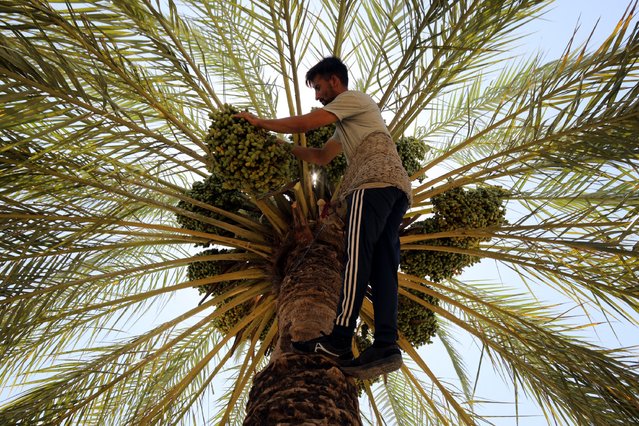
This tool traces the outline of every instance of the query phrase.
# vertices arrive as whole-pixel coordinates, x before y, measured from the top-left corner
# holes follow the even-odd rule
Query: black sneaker
[[[342,371],[348,375],[353,376],[361,380],[369,380],[381,375],[389,373],[398,369],[402,366],[402,358],[400,349],[396,344],[390,346],[381,348],[372,346],[363,351],[360,356],[349,363],[346,363],[341,366]]]
[[[349,343],[347,346],[336,345],[331,336],[323,333],[320,337],[305,341],[298,341],[300,342],[293,341],[292,345],[294,349],[300,352],[312,354],[313,353],[325,355],[337,359],[342,362],[352,361],[354,357]]]

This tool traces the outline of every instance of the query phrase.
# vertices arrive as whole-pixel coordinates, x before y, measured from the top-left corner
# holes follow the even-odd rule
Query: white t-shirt
[[[342,144],[342,149],[349,164],[356,149],[365,137],[374,132],[383,132],[390,135],[382,117],[380,110],[376,102],[368,95],[362,92],[348,90],[341,93],[332,101],[323,107],[323,109],[336,115],[339,120],[335,123],[336,128],[333,138]]]

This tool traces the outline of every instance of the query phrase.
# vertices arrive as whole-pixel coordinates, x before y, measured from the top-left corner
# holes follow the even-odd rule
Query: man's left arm
[[[338,120],[337,115],[320,108],[314,110],[307,114],[276,119],[263,119],[247,112],[241,112],[235,115],[235,117],[246,119],[251,124],[259,128],[280,133],[294,134],[295,133],[304,133],[310,130],[331,124]]]
[[[331,138],[324,144],[322,148],[303,147],[297,145],[292,148],[293,155],[299,159],[304,161],[322,166],[324,166],[331,162],[334,158],[342,152],[342,144],[335,139]]]

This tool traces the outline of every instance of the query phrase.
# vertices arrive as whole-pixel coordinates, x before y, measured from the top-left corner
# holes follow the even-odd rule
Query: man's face
[[[333,76],[328,79],[324,79],[324,78],[320,76],[316,76],[312,81],[312,86],[315,91],[315,98],[320,101],[324,105],[326,105],[335,99],[338,94],[334,87],[334,80],[337,78]]]

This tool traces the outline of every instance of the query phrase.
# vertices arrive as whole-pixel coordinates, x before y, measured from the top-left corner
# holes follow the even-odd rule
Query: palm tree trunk
[[[357,392],[354,380],[345,376],[332,359],[318,355],[301,355],[292,351],[291,340],[306,340],[331,331],[341,287],[343,233],[339,222],[334,218],[315,225],[315,238],[308,225],[298,226],[291,235],[292,249],[281,254],[284,265],[283,278],[278,290],[278,306],[277,311],[279,336],[268,366],[256,375],[249,397],[244,425],[299,425],[303,424],[360,425]]]

